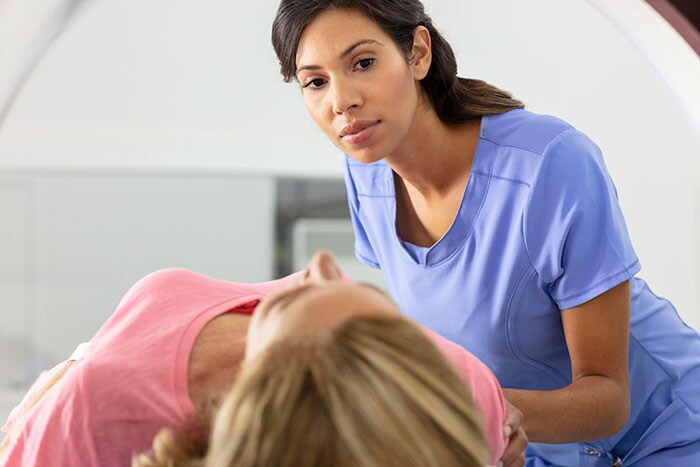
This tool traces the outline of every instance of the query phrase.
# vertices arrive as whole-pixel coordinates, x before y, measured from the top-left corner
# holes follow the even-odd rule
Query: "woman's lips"
[[[372,136],[380,122],[376,121],[368,125],[362,125],[359,129],[352,128],[348,130],[344,130],[341,134],[341,140],[344,142],[355,145],[360,144],[364,142]]]

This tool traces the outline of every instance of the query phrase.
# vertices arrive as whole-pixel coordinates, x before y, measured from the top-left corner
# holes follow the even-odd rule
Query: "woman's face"
[[[349,317],[364,314],[376,315],[401,313],[394,302],[380,290],[368,284],[346,282],[332,256],[325,252],[319,252],[313,257],[303,277],[289,287],[266,298],[259,303],[251,320],[248,330],[245,361],[250,361],[271,343],[288,336],[298,336],[304,333],[313,333],[333,328]]]
[[[414,42],[418,49],[409,62],[390,37],[384,33],[378,25],[361,13],[354,10],[334,10],[324,11],[305,27],[301,36],[296,57],[296,77],[300,84],[306,108],[314,121],[343,152],[359,162],[374,162],[392,154],[410,134],[418,106],[420,89],[420,81],[427,72],[426,61],[419,58],[431,49],[428,43],[427,50],[421,43],[425,36],[418,35]]]

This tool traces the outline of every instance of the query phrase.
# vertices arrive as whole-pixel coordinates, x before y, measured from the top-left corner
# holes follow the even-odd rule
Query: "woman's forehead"
[[[360,12],[353,10],[330,10],[322,13],[318,16],[305,27],[300,38],[296,58],[297,65],[300,65],[300,60],[311,59],[318,57],[340,58],[341,54],[350,46],[360,41],[373,41],[381,44],[386,42],[388,38],[382,29],[372,20]]]

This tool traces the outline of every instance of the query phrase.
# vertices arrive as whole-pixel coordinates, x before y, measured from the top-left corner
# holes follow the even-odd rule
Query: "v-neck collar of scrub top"
[[[389,201],[386,205],[389,218],[392,223],[394,241],[403,252],[403,257],[414,265],[427,268],[439,266],[459,251],[471,234],[476,220],[484,203],[490,180],[495,158],[495,145],[489,143],[484,136],[490,116],[482,116],[480,125],[479,138],[475,149],[470,176],[466,185],[458,211],[452,224],[446,233],[430,247],[421,247],[402,240],[396,231],[396,192],[392,169],[384,172],[389,179],[384,182],[391,190],[391,196],[387,197]]]

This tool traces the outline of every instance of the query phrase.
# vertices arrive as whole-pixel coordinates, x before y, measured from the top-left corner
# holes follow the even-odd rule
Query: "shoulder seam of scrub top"
[[[540,156],[544,156],[550,149],[550,147],[559,142],[557,141],[571,135],[580,135],[585,136],[584,134],[575,128],[568,128],[553,136],[552,138],[546,145],[543,149]]]
[[[486,173],[478,171],[472,171],[471,174],[485,177],[489,177],[495,180],[502,181],[521,186],[526,186],[524,187],[530,188],[530,184],[522,180],[514,179],[500,176]]]
[[[544,283],[549,285],[550,283],[544,280],[534,261],[530,252],[530,248],[527,243],[526,236],[524,231],[525,225],[524,221],[527,210],[527,206],[525,206],[523,210],[523,216],[521,222],[521,228],[523,232],[522,236],[524,243],[525,252],[531,265],[537,274]],[[575,134],[580,132],[575,128],[569,127],[556,135],[547,143],[539,156],[541,160],[552,145],[564,136],[573,132]],[[540,164],[533,178],[533,183],[539,179],[541,168]],[[534,154],[538,154],[531,151],[528,151]]]
[[[495,141],[484,136],[483,135],[482,139],[491,143],[497,146],[502,147],[512,148],[524,151],[532,154],[538,156],[542,156],[547,147],[551,142],[546,145],[542,153],[523,147],[510,144],[507,144],[500,142]],[[554,137],[557,138],[561,133]],[[564,130],[567,131],[569,130]]]
[[[489,116],[495,120],[503,120],[503,125],[493,130],[487,125],[487,130],[482,132],[481,136],[491,142],[498,141],[500,146],[513,148],[528,153],[537,155],[541,153],[552,138],[564,131],[576,128],[567,122],[551,115],[541,114],[536,114],[524,109],[515,109],[496,115]],[[531,133],[532,125],[546,131],[542,132]]]

